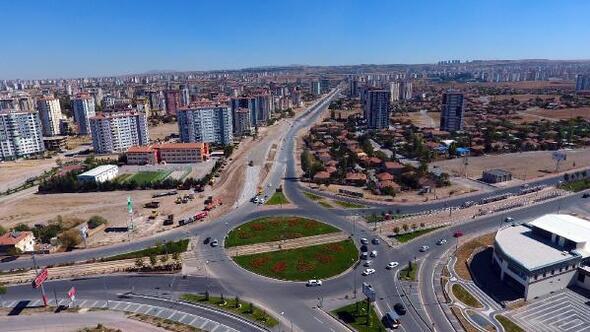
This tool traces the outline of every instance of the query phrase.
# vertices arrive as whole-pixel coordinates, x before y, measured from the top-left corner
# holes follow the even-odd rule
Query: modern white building
[[[145,113],[115,113],[111,114],[100,114],[89,119],[93,146],[96,153],[111,153],[126,152],[129,147],[134,146],[140,146],[149,144],[149,133],[147,119]]]
[[[521,292],[526,301],[566,288],[573,285],[590,289],[590,221],[585,220],[574,216],[562,214],[547,214],[526,224],[506,227],[497,232],[495,239],[492,265],[499,274],[501,279],[517,291]]]
[[[112,180],[116,178],[118,174],[118,165],[102,165],[88,171],[78,175],[77,177],[79,181],[86,182],[93,182],[100,183]]]
[[[37,112],[6,110],[0,110],[0,160],[13,160],[18,158],[25,157],[41,153],[45,150],[43,142],[41,123]]]
[[[62,113],[59,99],[51,96],[49,97],[43,97],[37,100],[37,107],[41,121],[42,125],[43,135],[48,137],[53,136],[60,135],[60,121],[62,117]]]
[[[72,105],[74,120],[78,127],[78,133],[81,135],[91,135],[90,123],[89,119],[96,115],[94,99],[90,95],[86,94],[82,94],[72,99]]]
[[[198,142],[211,143],[223,145],[228,145],[233,144],[233,129],[231,108],[225,106],[206,106],[190,108],[182,108],[177,111],[177,119],[179,128],[180,138],[182,142]]]
[[[391,101],[408,100],[412,98],[412,81],[398,81],[390,83],[390,93]]]

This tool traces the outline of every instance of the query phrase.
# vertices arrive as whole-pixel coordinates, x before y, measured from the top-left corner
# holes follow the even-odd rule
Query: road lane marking
[[[315,320],[321,323],[322,324],[324,324],[324,322],[315,316],[313,316]]]

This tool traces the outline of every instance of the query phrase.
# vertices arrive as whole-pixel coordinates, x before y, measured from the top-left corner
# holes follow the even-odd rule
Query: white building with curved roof
[[[551,293],[572,285],[590,289],[590,221],[569,215],[561,214],[548,214],[522,225],[515,225],[501,229],[497,233],[495,238],[492,264],[499,273],[501,279],[523,293],[524,299],[528,300]]]

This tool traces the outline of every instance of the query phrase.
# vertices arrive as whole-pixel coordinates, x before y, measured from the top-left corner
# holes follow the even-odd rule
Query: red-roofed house
[[[367,178],[365,174],[361,173],[352,172],[348,172],[345,179],[347,183],[358,186],[366,184],[365,183]]]
[[[23,232],[11,231],[13,232],[8,232],[1,236],[0,237],[0,253],[7,253],[15,248],[23,252],[29,252],[34,251],[34,245],[35,243],[33,233],[29,231],[21,231]]]

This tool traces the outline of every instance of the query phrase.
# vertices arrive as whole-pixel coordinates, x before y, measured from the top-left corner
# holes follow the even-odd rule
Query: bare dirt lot
[[[480,178],[484,170],[498,168],[512,172],[514,178],[522,180],[530,179],[540,177],[554,173],[556,164],[552,157],[553,151],[531,151],[529,152],[516,153],[497,155],[490,155],[468,158],[467,177],[475,179]],[[559,172],[567,171],[576,168],[586,167],[590,166],[590,149],[581,149],[575,150],[567,151],[567,160],[560,163]],[[464,159],[453,159],[435,162],[431,165],[436,165],[452,176],[462,176]]]
[[[167,136],[173,133],[178,134],[178,124],[175,122],[171,123],[161,123],[154,127],[149,127],[150,138],[153,140],[160,139],[162,140]]]
[[[532,108],[520,113],[526,116],[532,117],[532,120],[541,120],[543,119],[551,121],[555,121],[574,118],[581,117],[587,120],[590,120],[590,107],[582,107],[578,108],[554,109]]]
[[[0,162],[0,191],[4,191],[9,188],[13,188],[18,186],[25,182],[29,178],[37,176],[41,174],[45,171],[47,171],[56,166],[55,158],[52,159],[24,160]]]

